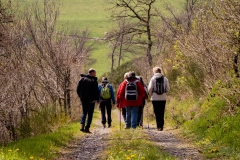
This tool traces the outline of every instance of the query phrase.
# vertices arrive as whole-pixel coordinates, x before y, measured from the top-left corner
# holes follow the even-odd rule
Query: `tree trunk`
[[[120,44],[119,55],[118,63],[118,67],[120,67],[120,64],[122,56],[122,52],[123,40],[124,34],[121,34]]]

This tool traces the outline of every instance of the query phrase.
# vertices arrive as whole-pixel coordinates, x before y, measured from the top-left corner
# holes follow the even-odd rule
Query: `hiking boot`
[[[163,128],[158,128],[157,130],[159,131],[163,131]]]
[[[91,133],[89,130],[89,128],[85,128],[84,132],[87,133]]]
[[[84,132],[84,124],[82,124],[81,127],[80,131]]]
[[[108,128],[112,127],[111,126],[111,124],[108,124]]]
[[[123,129],[130,129],[130,127],[126,127]]]
[[[107,125],[103,124],[103,128],[107,127],[105,126]]]

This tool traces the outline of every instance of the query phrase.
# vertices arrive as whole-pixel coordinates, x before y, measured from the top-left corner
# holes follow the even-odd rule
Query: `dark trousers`
[[[152,101],[153,106],[156,119],[157,128],[163,128],[164,124],[164,116],[166,101]]]
[[[82,101],[82,113],[81,120],[81,124],[85,125],[86,117],[88,117],[87,120],[87,126],[86,124],[85,128],[90,128],[90,127],[92,120],[94,110],[95,102],[91,103],[83,103]]]
[[[111,100],[105,100],[107,101],[102,101],[100,104],[101,114],[102,120],[102,124],[106,124],[106,117],[105,112],[107,109],[107,121],[110,126],[112,121],[111,116],[111,111],[112,107]]]
[[[137,123],[138,126],[142,126],[143,124],[143,111],[144,105],[141,105],[138,110],[138,114]]]
[[[126,124],[126,108],[122,108],[122,115],[125,122]]]

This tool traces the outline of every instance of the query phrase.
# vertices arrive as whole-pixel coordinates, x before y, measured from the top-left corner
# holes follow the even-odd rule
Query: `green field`
[[[91,33],[91,37],[97,37],[101,38],[104,37],[104,33],[112,29],[113,23],[109,19],[111,12],[107,9],[111,6],[104,1],[106,0],[56,0],[60,5],[59,25],[73,30],[77,29],[81,31],[88,29],[87,30]],[[110,67],[111,63],[110,59],[107,56],[111,50],[107,44],[96,45],[94,50],[92,53],[92,58],[96,60],[96,63],[91,65],[92,66],[87,66],[88,68],[92,67],[97,69],[97,76],[101,76],[104,73],[110,71]],[[180,10],[184,4],[185,0],[173,0],[167,3],[171,3],[175,7]],[[13,2],[17,2],[21,5],[25,5],[35,1],[32,0],[13,0]],[[164,12],[164,6],[162,0],[157,0],[155,6],[160,9]],[[39,0],[40,2],[43,0]]]

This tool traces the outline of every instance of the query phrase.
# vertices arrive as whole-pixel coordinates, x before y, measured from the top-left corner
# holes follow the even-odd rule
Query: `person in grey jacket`
[[[163,129],[164,123],[164,116],[166,101],[167,97],[166,93],[170,91],[169,81],[168,80],[165,76],[163,77],[164,93],[160,94],[157,94],[156,91],[157,90],[156,87],[157,87],[156,83],[156,79],[160,78],[164,75],[161,72],[161,68],[159,67],[154,67],[153,70],[154,75],[151,79],[148,86],[148,91],[151,96],[151,100],[153,105],[155,117],[156,117],[157,130],[160,131],[164,130]]]

